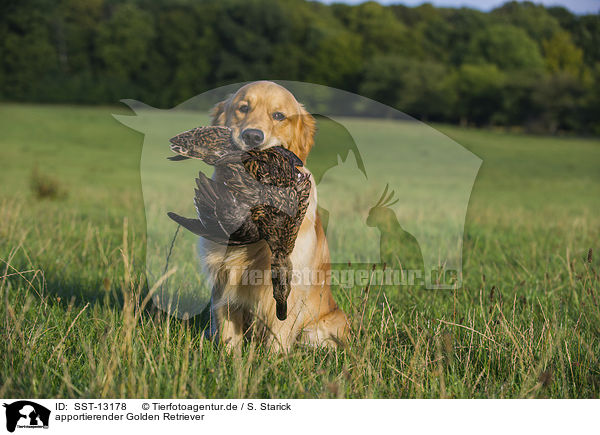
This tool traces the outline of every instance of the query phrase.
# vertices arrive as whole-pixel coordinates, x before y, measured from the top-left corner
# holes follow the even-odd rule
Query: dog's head
[[[314,143],[315,123],[314,119],[287,89],[275,83],[266,81],[260,81],[245,85],[224,101],[217,104],[213,110],[213,125],[226,126],[232,129],[235,143],[243,150],[254,148],[264,149],[275,146],[282,146],[294,152],[304,163]]]

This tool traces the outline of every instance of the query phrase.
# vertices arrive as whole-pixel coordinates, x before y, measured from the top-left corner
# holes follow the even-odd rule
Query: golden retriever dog
[[[265,241],[239,247],[223,247],[205,239],[200,239],[201,262],[212,283],[210,336],[215,336],[230,349],[240,349],[244,338],[251,336],[265,342],[269,349],[286,352],[296,341],[315,346],[339,344],[347,338],[349,329],[346,317],[334,301],[327,278],[330,260],[328,245],[317,210],[317,193],[313,175],[308,209],[301,225],[291,257],[294,273],[288,303],[288,315],[285,321],[277,320],[270,276],[270,251]],[[272,82],[260,81],[245,85],[224,101],[217,104],[213,111],[212,125],[231,127],[236,144],[242,149],[282,146],[292,150],[304,163],[314,143],[315,120],[286,88]],[[253,271],[257,271],[263,279],[248,280]],[[212,178],[219,181],[220,175],[218,168]]]

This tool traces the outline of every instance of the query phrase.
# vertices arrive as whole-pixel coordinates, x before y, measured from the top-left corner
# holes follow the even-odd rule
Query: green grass
[[[484,159],[470,201],[465,230],[463,257],[464,286],[454,291],[432,291],[414,287],[334,288],[334,296],[352,320],[353,336],[347,347],[339,351],[295,347],[292,352],[263,358],[265,350],[251,342],[238,357],[202,337],[197,320],[179,320],[152,308],[146,298],[148,289],[144,279],[146,225],[139,170],[143,136],[122,126],[109,115],[122,109],[2,104],[0,108],[0,260],[0,353],[0,397],[356,397],[399,398],[404,397],[505,398],[526,397],[581,398],[600,397],[600,246],[600,140],[594,139],[539,137],[444,126],[437,128]],[[37,199],[32,178],[37,165],[37,184],[46,182],[60,190],[56,197]],[[379,121],[354,120],[362,128],[376,128]],[[588,263],[588,249],[595,249]]]

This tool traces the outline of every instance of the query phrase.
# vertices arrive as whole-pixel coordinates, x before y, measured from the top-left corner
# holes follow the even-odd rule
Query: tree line
[[[122,98],[134,98],[159,107],[170,107],[195,95],[224,84],[265,78],[304,81],[331,86],[367,96],[423,120],[481,126],[519,126],[529,131],[548,132],[570,131],[600,135],[600,15],[574,15],[565,8],[510,2],[488,13],[466,8],[437,8],[427,4],[415,8],[398,5],[383,6],[372,1],[358,5],[330,4],[297,0],[233,0],[211,1],[175,0],[5,0],[0,7],[0,99],[7,101],[96,104],[113,104]]]

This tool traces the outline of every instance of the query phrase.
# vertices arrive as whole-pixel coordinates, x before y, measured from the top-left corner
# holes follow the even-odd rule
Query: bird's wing
[[[227,127],[211,126],[209,127],[199,127],[179,134],[170,139],[170,146],[171,150],[184,158],[193,158],[200,159],[213,166],[216,161],[228,154],[237,151],[232,141],[231,130]],[[176,156],[170,160],[182,159]]]
[[[250,226],[245,224],[229,236],[224,233],[220,234],[216,234],[213,228],[208,229],[203,220],[183,217],[173,212],[167,212],[168,216],[174,221],[191,232],[219,244],[237,246],[253,243],[259,240],[259,237],[255,231],[256,227],[253,223]],[[247,230],[249,226],[251,230]]]
[[[181,216],[173,212],[168,212],[167,215],[174,221],[191,232],[195,234],[209,239],[216,242],[222,242],[227,240],[225,233],[217,234],[206,226],[203,221],[198,219],[188,218]]]
[[[250,218],[250,207],[237,195],[223,183],[209,179],[200,171],[196,180],[194,201],[198,219],[185,218],[172,212],[167,213],[170,218],[193,233],[218,243],[233,245],[252,243],[258,240],[246,221],[250,221],[250,225],[254,226]]]
[[[247,204],[247,199],[234,190],[227,184],[210,179],[200,172],[196,181],[195,197],[194,200],[199,219],[203,220],[207,228],[211,229],[218,234],[222,232],[227,234],[228,237],[234,234],[244,223],[249,216],[251,205]]]

